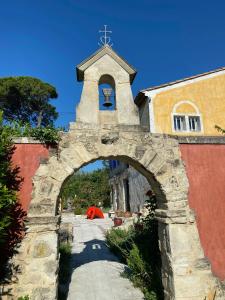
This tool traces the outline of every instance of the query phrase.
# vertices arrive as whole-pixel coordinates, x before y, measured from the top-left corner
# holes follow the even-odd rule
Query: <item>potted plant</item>
[[[120,217],[114,217],[114,227],[116,227],[122,225],[123,221],[124,220]]]

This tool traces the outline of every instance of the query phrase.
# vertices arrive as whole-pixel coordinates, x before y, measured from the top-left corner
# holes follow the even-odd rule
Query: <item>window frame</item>
[[[178,133],[201,133],[203,132],[203,128],[202,119],[200,114],[196,114],[190,113],[192,114],[173,113],[172,116],[172,128],[173,132]],[[177,130],[175,127],[175,117],[184,117],[185,123],[185,130]],[[199,130],[193,130],[190,128],[190,124],[189,122],[190,118],[197,118],[199,119],[199,123],[198,128],[199,126]]]
[[[201,132],[201,119],[199,115],[189,115],[188,117],[188,121],[189,131],[192,132]],[[191,124],[190,121],[191,118],[195,119],[194,118],[198,119],[195,121],[197,121],[196,124],[197,126],[195,127],[199,129],[195,130],[194,130],[190,127],[193,127],[189,124]]]
[[[183,134],[187,133],[198,134],[202,134],[204,133],[204,129],[202,116],[196,104],[189,100],[182,100],[184,101],[180,101],[175,104],[172,111],[171,116],[172,132],[175,134]],[[175,124],[174,117],[177,117],[175,116],[180,116],[185,118],[185,120],[186,130],[176,130],[175,128]],[[181,105],[185,103],[191,105],[195,110],[195,112],[191,113],[176,113],[176,109]],[[198,117],[199,119],[199,129],[201,130],[191,130],[189,122],[189,118],[191,117]]]
[[[173,122],[174,130],[177,132],[185,132],[187,131],[186,116],[181,114],[177,114],[173,116]],[[181,128],[182,126],[183,128],[181,130],[176,128],[177,127],[179,127],[175,125],[178,124],[178,118],[180,118],[181,123],[180,121],[180,125],[182,124]],[[181,119],[182,119],[183,119],[182,122]]]

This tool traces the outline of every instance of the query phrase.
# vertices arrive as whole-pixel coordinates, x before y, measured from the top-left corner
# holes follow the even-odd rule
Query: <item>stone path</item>
[[[143,300],[144,298],[140,290],[133,287],[132,283],[126,278],[121,277],[121,272],[123,272],[125,267],[123,264],[119,263],[117,257],[112,254],[107,247],[104,241],[104,231],[112,226],[112,221],[108,218],[102,219],[88,220],[81,217],[74,217],[74,240],[72,252],[72,265],[73,271],[69,287],[68,300]]]

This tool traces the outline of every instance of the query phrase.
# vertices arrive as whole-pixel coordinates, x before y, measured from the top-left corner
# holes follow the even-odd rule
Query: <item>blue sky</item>
[[[133,85],[134,97],[140,89],[211,70],[225,65],[225,1],[216,1],[148,0],[105,0],[40,0],[36,1],[24,0],[9,0],[0,2],[0,77],[26,75],[37,77],[55,86],[59,94],[58,99],[52,102],[57,108],[60,115],[56,125],[67,126],[69,122],[75,120],[75,106],[79,100],[83,84],[76,81],[75,66],[98,49],[99,29],[102,29],[104,24],[108,24],[113,32],[112,37],[115,50],[137,69],[138,73]]]

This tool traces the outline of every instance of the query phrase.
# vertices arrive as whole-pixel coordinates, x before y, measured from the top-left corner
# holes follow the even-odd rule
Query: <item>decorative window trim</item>
[[[177,134],[182,133],[196,133],[194,134],[204,133],[204,129],[203,124],[202,115],[199,111],[198,107],[192,101],[188,100],[184,100],[175,104],[172,111],[171,116],[172,132]],[[174,124],[174,116],[181,116],[185,117],[186,130],[184,130],[180,131],[175,129]],[[183,104],[187,104],[191,105],[195,109],[195,113],[176,113],[176,109]],[[197,131],[190,130],[189,119],[189,117],[199,117],[200,125],[200,129],[201,130]]]

